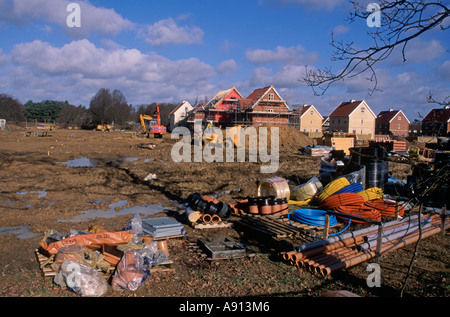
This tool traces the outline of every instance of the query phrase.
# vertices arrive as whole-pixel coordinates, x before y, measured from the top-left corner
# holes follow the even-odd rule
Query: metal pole
[[[378,227],[377,245],[376,248],[376,258],[377,262],[380,262],[381,256],[382,239],[383,231],[383,224],[380,224]]]
[[[445,225],[447,214],[446,209],[446,205],[444,204],[443,208],[442,206],[441,215],[441,220],[442,218],[441,227],[441,235],[444,236],[445,236]]]

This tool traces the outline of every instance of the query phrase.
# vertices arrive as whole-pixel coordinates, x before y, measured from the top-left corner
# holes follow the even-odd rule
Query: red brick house
[[[233,126],[235,122],[241,120],[241,118],[237,118],[237,115],[241,115],[241,101],[243,97],[237,89],[234,86],[233,88],[219,92],[210,100],[204,104],[201,105],[201,109],[197,109],[195,117],[197,119],[201,119],[205,121],[213,123],[214,126],[225,128],[226,127]]]
[[[241,101],[243,109],[246,114],[246,120],[248,120],[248,125],[257,126],[265,125],[282,126],[288,126],[289,122],[289,115],[291,114],[291,110],[287,103],[273,86],[267,86],[269,87],[260,88],[255,90],[246,98]]]
[[[409,135],[410,122],[404,113],[400,110],[395,110],[391,109],[388,111],[381,111],[378,115],[375,122],[375,135],[382,135],[403,136],[405,137]]]
[[[446,107],[438,109],[432,109],[422,121],[422,134],[430,136],[433,135],[442,136],[446,136],[450,135],[450,107],[446,105]]]

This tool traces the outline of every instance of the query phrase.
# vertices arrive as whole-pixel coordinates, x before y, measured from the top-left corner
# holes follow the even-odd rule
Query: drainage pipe
[[[324,255],[323,257],[310,259],[309,262],[307,259],[305,262],[309,267],[309,268],[312,272],[316,267],[321,266],[325,267],[341,261],[344,259],[355,256],[359,251],[355,249],[344,249],[340,252],[332,254],[330,254]]]
[[[386,236],[397,233],[398,232],[407,230],[410,228],[417,228],[419,223],[419,221],[414,221],[412,222],[411,222],[390,228],[383,231],[383,237]],[[364,236],[364,242],[368,242],[372,240],[376,240],[378,236],[378,233],[373,233],[375,234],[371,234]],[[422,225],[429,223],[431,223],[432,218],[429,216],[423,216],[421,221]]]
[[[358,244],[363,243],[364,241],[362,236],[358,236],[358,237],[346,239],[346,240],[339,241],[326,245],[304,251],[303,252],[291,251],[283,253],[284,260],[289,261],[296,261],[322,253],[332,251],[344,247],[352,246]]]
[[[321,274],[322,270],[324,269],[340,262],[348,260],[357,256],[360,252],[356,250],[351,250],[351,251],[345,254],[341,257],[339,259],[335,258],[336,259],[329,259],[331,260],[325,263],[321,264],[320,264],[314,267],[314,273]]]
[[[335,242],[342,241],[349,238],[355,238],[358,236],[367,234],[377,232],[379,226],[375,225],[376,226],[371,226],[366,228],[336,236],[302,245],[295,247],[294,250],[298,252],[301,252],[318,247],[331,244]],[[410,221],[418,218],[418,215],[413,215],[402,219],[398,219],[384,224],[384,229],[398,224],[404,221]]]
[[[372,249],[365,251],[362,255],[346,260],[325,268],[321,270],[321,274],[325,276],[328,275],[337,270],[347,268],[359,264],[376,256],[376,251]],[[415,242],[419,239],[420,234],[416,232],[408,237],[404,237],[397,242],[393,244],[386,246],[382,246],[381,251],[383,253],[390,252]],[[426,229],[422,232],[422,238],[426,238],[440,232],[441,228],[433,226]]]
[[[218,215],[214,214],[215,215],[212,215],[211,219],[211,223],[216,224],[220,222],[222,220]]]
[[[415,226],[409,227],[403,227],[403,229],[395,232],[391,232],[390,234],[384,235],[382,237],[382,243],[390,243],[395,240],[404,236],[406,236],[415,233],[419,231],[419,227],[418,222]],[[362,244],[358,245],[358,250],[363,251],[361,250],[366,250],[376,246],[377,242],[377,236],[376,234],[375,238],[368,241]],[[422,229],[426,229],[430,227],[431,227],[432,224],[429,218],[428,221],[423,221],[421,225]],[[373,234],[372,237],[374,236]]]
[[[212,216],[208,214],[204,214],[202,217],[202,221],[206,223],[211,223],[212,217]]]

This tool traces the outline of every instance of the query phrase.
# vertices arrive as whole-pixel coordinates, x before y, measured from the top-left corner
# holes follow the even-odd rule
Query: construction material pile
[[[183,225],[166,217],[147,219],[142,220],[139,215],[135,215],[128,225],[121,231],[113,232],[98,228],[91,228],[79,231],[72,230],[65,236],[53,230],[46,233],[36,252],[44,276],[53,276],[56,284],[62,287],[66,287],[78,295],[83,296],[104,296],[108,290],[108,279],[113,287],[117,287],[136,292],[150,275],[153,268],[161,265],[170,264],[167,240],[171,235],[184,235]],[[155,236],[146,234],[151,231]]]
[[[362,218],[380,221],[382,216],[391,217],[402,217],[405,212],[405,208],[397,203],[382,199],[383,193],[381,189],[373,187],[363,191],[361,184],[357,183],[351,184],[345,177],[341,177],[328,184],[318,196],[316,200],[320,208],[327,210],[332,210],[344,214],[355,215]],[[364,223],[364,221],[358,220],[353,220],[360,223]],[[342,217],[343,221],[346,218]]]
[[[296,247],[293,251],[281,253],[284,260],[291,264],[308,271],[326,276],[337,270],[348,268],[374,258],[379,255],[392,251],[418,241],[418,239],[425,238],[431,236],[448,229],[450,225],[450,220],[440,215],[434,214],[421,217],[417,215],[408,217],[401,220],[395,220],[385,224],[381,239],[378,238],[379,226],[372,226],[356,231],[313,242]],[[381,254],[376,254],[378,249]],[[380,241],[382,245],[376,245]]]

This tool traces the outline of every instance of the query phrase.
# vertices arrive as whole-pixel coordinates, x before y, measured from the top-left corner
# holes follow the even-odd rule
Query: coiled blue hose
[[[345,187],[337,192],[336,193],[336,194],[347,193],[357,193],[363,191],[363,189],[361,183],[353,183]]]
[[[321,227],[325,227],[325,216],[327,212],[323,210],[311,209],[296,209],[288,213],[288,219],[292,226],[294,226],[291,221],[291,219],[294,221],[313,226]],[[337,225],[338,222],[336,216],[332,215],[329,215],[329,226]],[[335,233],[329,236],[332,236],[340,234],[348,229],[351,222],[350,218],[347,227],[341,231],[337,233]]]

